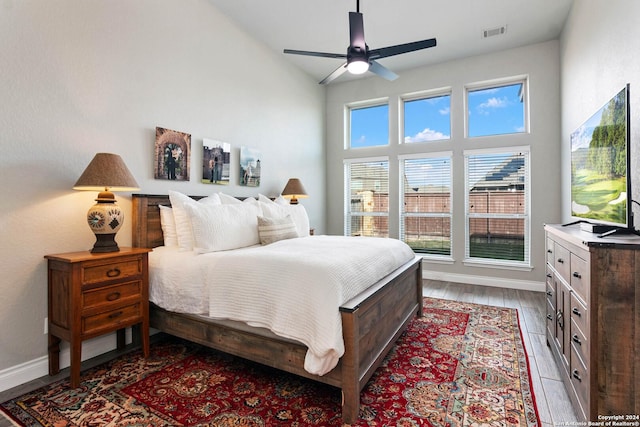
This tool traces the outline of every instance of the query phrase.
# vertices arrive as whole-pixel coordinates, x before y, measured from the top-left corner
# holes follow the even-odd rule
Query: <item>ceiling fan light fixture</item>
[[[354,59],[350,61],[347,65],[347,70],[352,74],[362,74],[366,72],[369,68],[369,62],[363,58],[361,59]]]

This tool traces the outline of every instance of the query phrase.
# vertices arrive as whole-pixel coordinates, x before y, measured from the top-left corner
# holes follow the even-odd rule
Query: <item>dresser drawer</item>
[[[575,391],[575,394],[581,407],[582,417],[586,418],[589,401],[589,376],[588,371],[577,354],[575,347],[572,344],[571,349],[571,360],[570,377],[571,383]]]
[[[589,365],[589,342],[586,336],[580,329],[576,327],[576,323],[575,323],[572,318],[571,322],[570,337],[570,342],[573,350],[580,359],[580,360],[585,367]],[[573,360],[573,354],[572,357]]]
[[[131,305],[100,313],[95,315],[83,317],[82,322],[82,334],[87,335],[97,333],[101,334],[108,331],[111,331],[125,327],[138,322],[142,319],[142,310],[140,302]]]
[[[545,293],[547,302],[551,304],[551,305],[555,310],[556,304],[556,282],[553,276],[553,272],[547,266],[546,281],[546,289]]]
[[[589,333],[589,314],[587,309],[579,298],[576,297],[575,293],[571,293],[571,303],[570,316],[572,320],[575,324],[580,330],[583,335],[587,336]]]
[[[554,250],[554,245],[555,243],[553,239],[547,238],[546,241],[546,262],[551,265],[553,266],[555,261]]]
[[[98,264],[92,263],[86,263],[82,268],[82,283],[85,284],[97,283],[109,280],[121,280],[126,278],[139,276],[142,272],[142,262],[141,258],[130,258],[121,261],[109,263],[102,263]]]
[[[142,283],[139,281],[132,281],[126,283],[97,288],[92,290],[84,291],[82,294],[82,306],[83,310],[89,309],[109,304],[118,304],[118,303],[131,298],[140,298],[142,293]]]
[[[573,289],[580,297],[583,301],[587,302],[589,283],[590,279],[589,266],[588,262],[571,252],[571,273],[570,284]]]
[[[556,242],[554,245],[554,267],[560,276],[566,283],[570,283],[570,266],[571,254],[569,250],[560,245]]]

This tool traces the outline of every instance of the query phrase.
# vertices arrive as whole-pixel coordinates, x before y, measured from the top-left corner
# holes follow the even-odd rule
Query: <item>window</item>
[[[488,259],[497,264],[505,264],[529,266],[529,148],[521,148],[494,150],[481,150],[465,152],[466,186],[466,261],[481,260],[484,264]]]
[[[525,107],[527,103],[525,97],[525,79],[516,83],[479,87],[467,88],[467,109],[468,117],[467,136],[474,137],[519,133],[526,133],[525,114]]]
[[[347,196],[345,202],[345,236],[363,236],[388,237],[389,187],[389,167],[388,159],[369,159],[345,160],[345,192]]]
[[[388,104],[384,104],[362,107],[350,107],[349,110],[349,122],[350,131],[348,148],[360,148],[382,146],[389,146],[389,113]]]
[[[415,252],[436,257],[451,257],[451,192],[452,184],[451,153],[435,153],[410,156],[400,156],[400,170],[402,182],[400,198],[401,202],[400,234],[401,239],[409,245]]]
[[[404,143],[409,143],[433,141],[450,139],[451,130],[450,109],[451,103],[450,94],[412,99],[407,99],[403,101],[404,115]]]

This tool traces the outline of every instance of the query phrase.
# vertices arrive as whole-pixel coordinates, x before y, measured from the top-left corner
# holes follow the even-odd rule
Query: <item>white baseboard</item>
[[[428,269],[423,269],[423,278],[427,279],[469,284],[523,290],[544,292],[546,288],[544,282],[531,281],[481,276],[468,275],[452,273],[447,273],[432,271]]]
[[[0,371],[0,392],[5,391],[17,386],[47,375],[49,371],[48,362],[48,356],[43,356]],[[109,335],[105,335],[82,343],[82,360],[86,360],[116,349],[117,345],[116,334],[114,333]],[[59,358],[60,362],[60,369],[64,369],[70,365],[70,351],[67,343],[63,341],[61,347]],[[130,342],[130,330],[127,330],[127,342]]]

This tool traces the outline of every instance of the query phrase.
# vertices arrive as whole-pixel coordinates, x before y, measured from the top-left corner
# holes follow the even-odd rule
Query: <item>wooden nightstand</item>
[[[70,377],[71,387],[76,388],[80,382],[80,373],[82,341],[117,330],[117,342],[119,350],[125,346],[125,328],[139,323],[143,353],[146,358],[149,353],[148,259],[149,249],[137,248],[120,248],[119,252],[93,254],[87,251],[47,255],[48,263],[48,340],[49,374],[54,375],[59,372],[59,360],[60,340],[64,339],[70,343]]]

